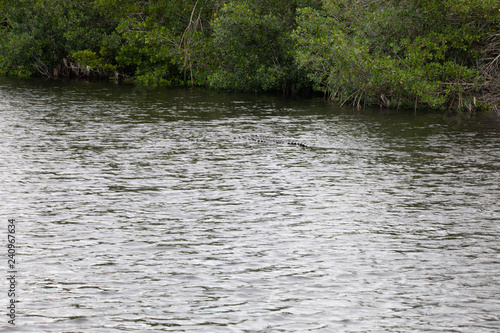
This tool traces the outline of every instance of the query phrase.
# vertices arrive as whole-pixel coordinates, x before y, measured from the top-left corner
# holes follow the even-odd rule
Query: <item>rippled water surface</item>
[[[226,94],[197,90],[164,90],[95,83],[67,83],[44,81],[16,81],[0,79],[0,199],[5,238],[7,219],[15,217],[18,250],[18,300],[16,328],[21,332],[500,332],[500,128],[493,118],[453,119],[433,114],[341,109],[318,100]],[[274,142],[258,142],[247,138],[252,135],[306,143],[308,148]],[[9,330],[5,315],[1,315],[0,332]]]

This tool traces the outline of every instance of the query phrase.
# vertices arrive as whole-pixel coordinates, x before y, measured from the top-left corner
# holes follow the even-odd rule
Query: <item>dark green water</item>
[[[341,109],[318,100],[296,100],[279,97],[223,94],[202,90],[166,90],[81,82],[19,81],[0,79],[0,199],[5,239],[8,218],[15,218],[18,250],[18,301],[16,327],[19,332],[494,332],[500,331],[500,128],[493,118],[453,119],[434,114],[411,114],[393,111]],[[252,134],[307,143],[310,148],[241,139]],[[3,315],[0,331],[12,331]],[[7,314],[7,298],[1,306]],[[7,251],[3,254],[6,275]]]

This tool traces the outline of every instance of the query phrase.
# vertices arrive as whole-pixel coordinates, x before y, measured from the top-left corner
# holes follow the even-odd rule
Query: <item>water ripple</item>
[[[371,109],[362,113],[339,109],[318,100],[292,101],[280,98],[219,94],[205,91],[161,90],[100,84],[0,80],[1,173],[2,216],[18,220],[20,269],[18,328],[24,332],[114,332],[118,331],[217,332],[492,332],[500,330],[499,217],[500,141],[497,128],[474,120],[460,128],[439,116],[425,113],[416,117],[399,113],[388,116]],[[270,142],[234,139],[238,136],[255,134],[304,142],[312,147],[306,149]],[[227,132],[234,137],[213,135]]]

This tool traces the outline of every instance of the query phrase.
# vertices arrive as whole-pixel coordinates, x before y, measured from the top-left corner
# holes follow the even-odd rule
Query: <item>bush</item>
[[[268,91],[295,92],[308,85],[326,94],[330,99],[360,107],[366,103],[390,107],[417,106],[459,110],[480,107],[497,110],[500,99],[499,38],[500,13],[497,0],[355,0],[250,0],[230,1],[208,0],[0,0],[0,74],[21,77],[79,75],[107,76],[116,75],[139,84],[154,85],[207,85],[215,88],[255,92]]]
[[[110,22],[106,22],[93,5],[93,1],[69,0],[47,0],[27,1],[3,0],[0,15],[5,18],[4,24],[0,30],[0,74],[14,76],[31,76],[36,74],[46,76],[59,76],[63,67],[63,60],[73,53],[84,50],[98,50],[104,35],[108,36],[114,27]]]
[[[479,0],[464,2],[451,0],[427,1],[392,1],[376,2],[365,0],[350,2],[334,0],[325,2],[321,10],[305,8],[298,11],[298,25],[293,34],[296,44],[295,60],[306,71],[318,90],[322,90],[332,99],[337,99],[342,103],[349,102],[359,107],[365,103],[394,106],[422,104],[441,109],[453,106],[460,108],[471,106],[471,101],[481,88],[482,77],[476,66],[476,60],[488,33],[498,28],[498,8],[493,0],[483,2]]]

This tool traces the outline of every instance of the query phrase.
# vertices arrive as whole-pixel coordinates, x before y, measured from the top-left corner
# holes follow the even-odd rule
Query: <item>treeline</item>
[[[113,78],[142,84],[167,86],[192,85],[242,91],[279,91],[292,94],[309,90],[322,92],[331,100],[356,106],[377,105],[388,107],[430,107],[445,110],[473,110],[480,108],[499,111],[500,91],[500,9],[498,0],[240,0],[0,0],[0,75],[19,77],[76,77]]]

